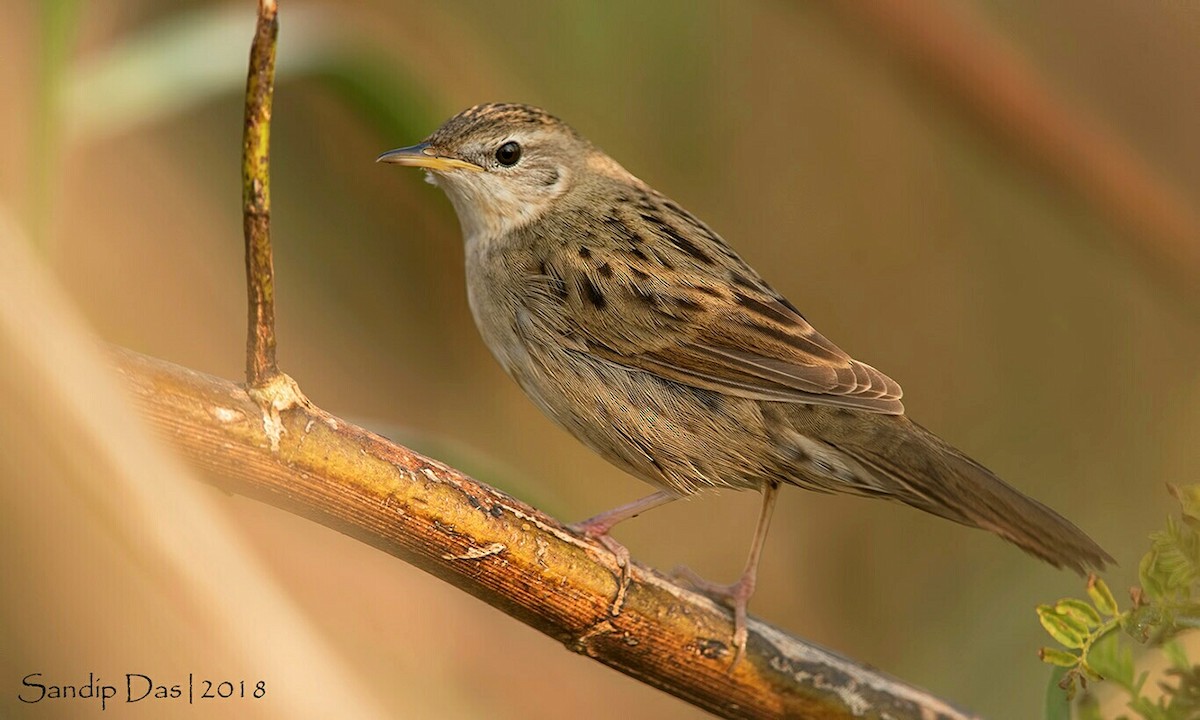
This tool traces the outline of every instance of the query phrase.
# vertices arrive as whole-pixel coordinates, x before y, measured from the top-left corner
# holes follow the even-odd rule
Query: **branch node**
[[[311,412],[317,412],[316,407],[303,393],[294,379],[283,373],[277,373],[260,386],[247,388],[247,393],[261,409],[263,414],[263,430],[270,444],[270,448],[273,453],[278,453],[282,435],[286,432],[282,419],[281,413],[292,408],[302,408]],[[331,428],[336,430],[336,423],[332,423]]]

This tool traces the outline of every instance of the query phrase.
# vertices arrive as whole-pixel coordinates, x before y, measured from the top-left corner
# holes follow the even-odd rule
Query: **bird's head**
[[[382,153],[378,161],[426,169],[429,181],[444,189],[456,209],[466,238],[495,238],[540,219],[556,200],[587,183],[589,176],[604,175],[637,181],[561,120],[538,108],[519,104],[479,104],[453,116],[422,143]]]

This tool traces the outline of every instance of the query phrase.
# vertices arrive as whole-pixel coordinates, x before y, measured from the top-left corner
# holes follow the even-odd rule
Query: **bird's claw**
[[[696,591],[732,608],[734,629],[731,640],[735,655],[727,671],[731,673],[745,654],[748,637],[747,609],[749,599],[753,593],[754,587],[753,577],[743,576],[738,582],[731,584],[721,584],[710,581],[701,577],[691,569],[684,566],[678,566],[670,572],[670,577]]]
[[[607,532],[608,528],[598,529],[592,527],[585,521],[569,526],[569,529],[587,539],[596,541],[613,555],[617,565],[618,571],[616,575],[617,587],[613,602],[610,608],[610,615],[614,617],[618,616],[624,603],[626,592],[631,581],[631,573],[630,569],[631,557],[628,549]]]

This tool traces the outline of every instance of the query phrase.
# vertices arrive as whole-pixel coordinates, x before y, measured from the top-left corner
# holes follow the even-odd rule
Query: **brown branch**
[[[517,500],[441,464],[330,415],[306,402],[294,402],[273,418],[242,388],[231,382],[117,348],[113,356],[150,425],[218,486],[300,514],[415,564],[585,655],[722,717],[757,718],[967,718],[971,716],[930,695],[752,619],[747,654],[730,673],[732,613],[708,599],[676,585],[646,567],[632,563],[624,583],[614,556],[599,544],[576,537],[564,525]]]
[[[244,127],[242,169],[243,193],[243,214],[249,306],[248,321],[246,379],[249,387],[262,387],[277,376],[274,301],[274,282],[270,232],[269,155],[269,134],[278,25],[275,0],[260,0],[257,26],[251,50],[247,82]]]
[[[831,12],[846,19],[854,30],[866,29],[937,91],[999,141],[1014,149],[1021,158],[1080,196],[1120,229],[1129,249],[1159,275],[1167,278],[1187,303],[1195,303],[1200,282],[1200,216],[1179,191],[1157,173],[1134,149],[1094,118],[1071,107],[1039,74],[1036,68],[962,6],[937,0],[861,0],[824,3]]]

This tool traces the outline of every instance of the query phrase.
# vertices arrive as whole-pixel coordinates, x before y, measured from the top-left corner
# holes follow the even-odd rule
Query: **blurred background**
[[[459,226],[445,197],[415,173],[373,163],[380,151],[417,142],[462,107],[491,100],[536,103],[561,116],[634,173],[704,218],[837,344],[901,382],[908,414],[1088,530],[1121,564],[1106,577],[1118,590],[1132,585],[1147,536],[1173,508],[1163,484],[1200,481],[1200,294],[1196,293],[1200,184],[1200,4],[1174,1],[1000,0],[841,3],[532,0],[519,3],[283,0],[271,151],[280,364],[319,406],[460,467],[569,522],[647,494],[647,486],[609,466],[542,416],[493,362],[466,307]],[[99,339],[230,379],[242,378],[246,321],[239,177],[242,104],[253,2],[0,2],[0,203],[53,281]],[[993,718],[1039,717],[1048,671],[1035,657],[1045,638],[1032,608],[1083,588],[1080,579],[1047,567],[992,537],[896,505],[789,490],[782,493],[750,611],[771,623]],[[582,658],[442,582],[344,536],[269,507],[200,486],[200,495],[371,701],[394,717],[695,718],[701,711]],[[66,447],[25,413],[45,398],[11,359],[0,361],[10,387],[27,390],[0,413],[4,576],[0,714],[90,718],[93,705],[15,703],[24,675],[41,671],[65,683],[132,672],[255,673],[182,622],[170,582],[140,562],[122,515],[63,479],[86,471],[96,447]],[[664,570],[682,563],[717,581],[735,580],[749,546],[758,497],[726,492],[659,509],[616,530],[636,558]],[[119,712],[149,717],[266,712],[243,704],[200,708],[130,706]],[[316,678],[271,688],[298,701],[350,691]]]

